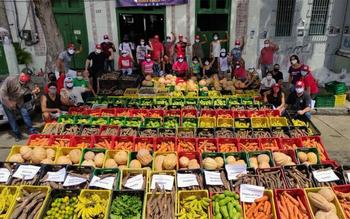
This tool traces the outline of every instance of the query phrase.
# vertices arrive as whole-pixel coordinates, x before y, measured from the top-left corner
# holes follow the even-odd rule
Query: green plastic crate
[[[316,108],[321,107],[334,107],[335,105],[335,99],[334,95],[318,95],[315,100],[316,100],[315,106]]]
[[[341,82],[333,81],[325,84],[325,90],[326,88],[327,92],[329,92],[335,95],[342,94],[346,93],[348,89],[345,83]]]

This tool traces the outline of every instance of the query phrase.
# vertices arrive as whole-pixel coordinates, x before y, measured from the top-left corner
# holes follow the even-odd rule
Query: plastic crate
[[[296,149],[302,147],[302,143],[300,138],[281,138],[281,145],[282,149]]]
[[[262,177],[263,174],[266,173],[274,172],[277,175],[279,175],[279,180],[281,183],[281,187],[283,188],[272,188],[266,187],[269,185],[264,185],[262,180],[260,180],[260,186],[263,186],[268,189],[286,189],[287,187],[287,185],[284,173],[282,168],[280,167],[272,167],[270,168],[258,168],[257,171],[259,178]]]
[[[177,152],[196,152],[198,147],[196,138],[178,138],[177,141]]]
[[[337,185],[341,185],[344,184],[344,180],[342,174],[338,171],[336,169],[332,164],[312,164],[314,165],[309,165],[309,168],[310,172],[311,172],[323,169],[332,169],[337,177],[339,178],[338,180],[327,182],[327,184]],[[313,176],[314,183],[316,187],[325,186],[322,182],[318,182],[314,175]]]
[[[198,165],[200,165],[201,161],[201,154],[198,152],[189,152],[181,151],[183,152],[178,152],[178,159],[180,159],[182,157],[186,157],[190,160],[194,159],[197,160]],[[181,166],[179,161],[178,160],[180,167],[179,165],[181,171],[181,169],[183,169]],[[201,166],[198,166],[198,170],[200,167]],[[189,169],[187,168],[186,168],[185,169]]]
[[[113,137],[111,136],[94,136],[93,139],[93,147],[95,148],[112,149],[113,149],[114,142],[113,141]]]
[[[303,163],[299,160],[298,155],[299,152],[303,152],[307,154],[308,152],[312,152],[316,154],[317,158],[317,164],[321,164],[320,156],[319,155],[319,151],[315,148],[297,148],[295,151],[295,153],[297,157],[297,161],[301,164]]]
[[[152,137],[136,137],[135,140],[135,144],[134,149],[135,151],[139,151],[141,149],[145,149],[149,150],[154,151],[154,138]]]
[[[58,157],[62,156],[66,156],[70,153],[69,152],[75,149],[77,149],[81,151],[82,154],[82,148],[66,147],[61,147],[57,149],[56,155],[55,164],[57,164],[56,162]],[[73,165],[79,165],[81,158],[82,157],[76,158],[79,160],[77,163],[73,163]]]
[[[249,166],[249,161],[248,154],[245,152],[226,152],[228,153],[224,153],[224,158],[225,164],[228,164],[227,159],[229,156],[233,156],[235,159],[237,164],[238,159],[239,160],[243,160],[247,166],[248,168]]]
[[[342,94],[346,93],[348,89],[345,83],[343,82],[331,81],[333,82],[329,82],[325,84],[325,87],[326,91],[336,95],[341,94]]]
[[[178,170],[179,168],[178,157],[177,152],[155,152],[154,154],[154,158],[152,164],[152,170],[155,171],[162,171],[166,170],[163,166],[161,170],[157,170],[156,167],[157,164],[156,163],[157,156],[165,156],[171,154],[175,155],[176,159],[176,164],[174,169],[171,170]]]
[[[125,121],[128,119],[126,117],[122,117],[118,116],[119,117],[110,117],[109,122],[110,125],[120,126],[124,126],[125,125]]]
[[[315,106],[316,108],[321,107],[334,107],[335,105],[335,96],[333,95],[318,95],[318,97],[317,95],[315,99],[316,101]]]
[[[106,168],[102,169],[95,169],[93,173],[93,176],[97,176],[107,174],[113,174],[115,177],[113,185],[112,190],[116,190],[119,189],[119,184],[120,184],[119,180],[120,174],[120,170],[117,168]],[[104,189],[106,188],[103,188],[92,186],[89,185],[89,189],[93,189],[97,190]]]
[[[265,154],[269,156],[270,160],[269,165],[270,163],[270,167],[274,167],[275,165],[271,151],[265,150],[260,150],[262,151],[257,151],[247,152],[248,156],[248,161],[249,159],[249,158],[256,157],[261,154]],[[252,166],[249,162],[248,166],[252,167]]]
[[[122,185],[126,182],[125,177],[130,176],[134,177],[135,176],[141,174],[144,178],[144,183],[143,181],[144,188],[140,190],[144,191],[148,191],[148,188],[149,172],[146,168],[140,169],[126,168],[124,168],[121,170],[119,190],[122,191],[134,191],[133,189],[127,188]]]
[[[179,215],[180,211],[180,210],[182,206],[181,203],[182,203],[184,202],[182,201],[191,196],[196,196],[196,200],[199,200],[205,198],[209,198],[209,195],[207,190],[197,190],[193,191],[179,191],[177,197],[177,211]],[[210,213],[210,208],[211,207],[207,206],[207,209],[205,213],[206,213],[208,217],[209,219]],[[190,208],[189,210],[191,210]]]
[[[270,117],[269,119],[271,127],[288,127],[288,122],[287,118],[283,117]]]
[[[318,152],[319,152],[320,160],[323,161],[329,160],[329,157],[327,152],[324,146],[320,137],[319,136],[316,136],[312,137],[302,137],[301,139],[303,147],[313,148],[317,148]]]
[[[346,104],[346,100],[347,96],[346,94],[338,94],[340,95],[335,95],[335,107],[340,107],[345,105]]]
[[[90,151],[95,153],[95,157],[98,153],[103,153],[104,155],[104,157],[103,162],[101,167],[95,167],[98,168],[102,168],[105,158],[106,150],[101,148],[84,148],[82,151],[82,156],[80,161],[80,165],[84,162],[85,158],[85,154]]]
[[[274,195],[272,190],[265,190],[264,193],[264,195],[268,196],[268,198],[271,204],[271,209],[272,219],[277,219],[276,207],[275,206]],[[247,219],[246,212],[248,211],[248,207],[247,206],[252,204],[248,203],[243,203],[243,207],[244,219]],[[254,206],[256,206],[255,204]]]
[[[144,123],[142,127],[147,128],[158,128],[162,126],[162,118],[145,118],[144,121]]]
[[[71,143],[72,139],[73,136],[71,135],[54,135],[54,137],[53,135],[50,143],[50,146],[57,147],[69,147]]]
[[[257,117],[253,117],[252,119],[251,117],[251,122],[252,128],[269,128],[270,126],[268,118],[265,117],[261,118]]]
[[[217,142],[218,146],[218,151],[221,152],[235,152],[239,151],[239,140],[235,138],[218,138]]]
[[[51,135],[31,134],[33,135],[30,135],[28,140],[27,143],[28,146],[47,146],[51,145],[52,141],[52,139]]]
[[[174,137],[159,137],[155,139],[155,151],[158,152],[168,152],[175,151],[176,149],[176,138]]]
[[[92,148],[93,146],[93,137],[91,136],[73,136],[71,141],[69,147],[88,148]]]
[[[176,175],[176,171],[174,170],[163,170],[161,171],[151,171],[149,175],[149,187],[148,191],[151,192],[153,191],[152,186],[152,182],[154,174],[155,175],[169,175],[174,177],[173,188],[174,189],[171,189],[176,191],[177,187]],[[170,191],[172,190],[167,190]]]
[[[144,218],[143,214],[143,210],[144,200],[145,192],[143,191],[113,191],[112,195],[111,196],[111,205],[113,205],[113,203],[116,198],[119,198],[125,196],[123,195],[131,196],[136,198],[136,197],[140,199],[142,204],[141,203],[141,208],[139,214],[140,212],[140,218]],[[108,218],[113,218],[112,213],[112,208],[113,207],[109,208]],[[124,208],[124,203],[120,203],[119,205],[115,205],[113,206],[117,206],[117,208]]]
[[[200,138],[196,141],[198,142],[198,146],[197,151],[201,153],[204,152],[217,152],[218,150],[217,144],[217,140],[212,138]],[[208,144],[210,145],[207,145]]]
[[[278,150],[282,149],[280,141],[280,139],[276,138],[261,138],[260,140],[261,148],[264,150],[270,150],[275,151],[273,150]]]
[[[100,127],[99,135],[112,136],[119,136],[119,128],[120,130],[119,126],[111,125],[105,125]]]
[[[116,150],[123,150],[132,151],[134,150],[134,146],[135,138],[132,136],[115,136],[114,139],[114,144],[113,149]]]
[[[239,144],[238,145],[240,146],[238,146],[241,151],[256,151],[261,150],[261,147],[259,139],[245,139],[243,138],[239,140]]]

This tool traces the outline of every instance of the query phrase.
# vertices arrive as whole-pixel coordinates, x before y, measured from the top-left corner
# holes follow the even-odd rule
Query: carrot
[[[299,208],[303,213],[307,213],[307,211],[304,205],[299,196],[297,196],[297,199],[299,203],[299,207],[301,208]]]
[[[256,199],[255,198],[255,203],[259,202],[268,201],[268,196],[264,195],[263,197]]]
[[[294,198],[286,192],[284,192],[283,195],[285,195],[294,205],[299,206],[299,202]]]

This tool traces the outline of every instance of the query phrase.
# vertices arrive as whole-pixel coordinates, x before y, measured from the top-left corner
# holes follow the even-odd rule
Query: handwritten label
[[[335,181],[339,180],[338,176],[336,175],[332,169],[328,169],[330,170],[317,170],[312,172],[313,174],[313,175],[318,182],[328,182]]]
[[[72,186],[81,184],[87,181],[85,178],[69,175],[68,174],[63,184],[63,186]]]
[[[115,177],[108,177],[101,179],[101,178],[97,176],[93,176],[93,177],[91,181],[90,186],[93,186],[106,189],[111,190],[113,189],[113,185],[115,181]]]
[[[13,177],[22,179],[26,180],[30,180],[33,179],[40,169],[41,168],[40,166],[28,165],[20,165],[16,171],[13,175]]]
[[[0,182],[7,182],[10,176],[10,171],[6,168],[0,168]]]
[[[177,176],[177,183],[178,187],[182,188],[183,187],[197,186],[199,185],[195,174],[182,174],[178,173]]]
[[[205,180],[207,185],[223,185],[223,183],[221,177],[220,172],[208,171],[204,171],[205,175]]]
[[[263,196],[265,188],[261,186],[257,186],[248,184],[241,184],[240,187],[240,201],[242,202],[246,202],[251,203],[255,201],[255,199],[261,198]]]
[[[245,164],[228,164],[224,166],[227,172],[228,178],[228,180],[237,180],[238,175],[243,174],[247,174],[247,165]]]
[[[144,179],[142,174],[138,174],[140,175],[137,175],[128,179],[125,184],[125,187],[130,189],[137,190],[141,190],[144,182]]]
[[[58,171],[54,172],[48,171],[50,172],[47,172],[48,179],[47,177],[46,181],[57,182],[63,182],[65,181],[66,173],[66,169],[64,168],[63,168]]]
[[[166,190],[172,190],[173,188],[174,180],[174,176],[168,175],[153,175],[152,178],[151,185],[151,189],[155,189],[156,182],[158,184],[160,188],[164,188]]]

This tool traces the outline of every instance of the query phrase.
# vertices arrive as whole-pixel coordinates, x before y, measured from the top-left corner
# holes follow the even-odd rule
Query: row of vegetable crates
[[[38,218],[44,218],[47,214],[53,203],[56,198],[63,198],[67,197],[71,198],[81,196],[87,198],[93,194],[97,195],[108,203],[102,213],[103,218],[109,218],[111,213],[113,213],[112,206],[122,208],[128,207],[129,208],[133,206],[126,206],[127,202],[122,206],[117,206],[117,204],[113,203],[114,199],[122,195],[128,195],[138,197],[142,203],[142,209],[138,209],[140,214],[140,218],[146,218],[147,210],[147,204],[154,195],[160,195],[160,193],[153,193],[140,190],[132,191],[110,191],[106,190],[76,189],[72,190],[52,189],[46,186],[0,186],[0,190],[8,189],[14,197],[9,202],[5,218],[9,218],[14,212],[17,201],[22,197],[24,193],[30,193],[40,191],[45,193],[43,204],[38,210]],[[322,187],[316,187],[315,188],[295,189],[277,189],[271,190],[265,189],[262,195],[267,196],[267,200],[270,204],[272,218],[276,219],[281,217],[282,207],[280,200],[282,195],[286,193],[291,196],[299,199],[305,208],[306,214],[309,218],[313,218],[315,214],[311,206],[313,206],[307,193],[314,192],[318,192]],[[174,210],[173,214],[179,213],[182,201],[189,197],[194,195],[196,199],[206,198],[210,200],[210,204],[208,207],[207,212],[208,218],[212,218],[214,213],[213,201],[216,194],[223,194],[232,196],[239,200],[239,195],[227,191],[215,192],[208,192],[208,190],[196,190],[188,191],[185,190],[174,193],[167,192],[166,195],[174,195],[174,200],[172,209]],[[332,202],[336,208],[336,215],[342,219],[346,219],[347,217],[345,212],[348,212],[340,202],[336,195]],[[349,185],[337,185],[330,187],[323,187],[327,189],[331,188],[335,192],[350,193],[350,189]],[[240,208],[244,218],[248,218],[248,203],[239,202]]]
[[[341,107],[345,105],[346,103],[347,94],[340,94],[334,95],[330,94],[328,95],[318,95],[316,98],[315,108],[316,107]]]
[[[276,117],[280,116],[280,111],[271,109],[251,110],[208,110],[186,109],[171,110],[141,109],[119,108],[93,109],[76,107],[70,107],[68,114],[71,115],[84,115],[108,117],[114,117],[112,116],[121,117],[163,117],[167,116],[186,117],[193,117],[208,116],[212,117],[237,118],[264,117]]]

